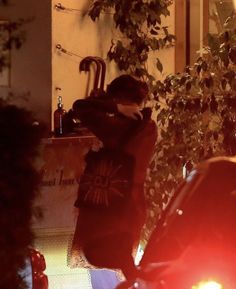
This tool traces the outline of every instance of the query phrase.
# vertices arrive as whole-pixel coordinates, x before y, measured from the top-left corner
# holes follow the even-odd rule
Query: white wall
[[[98,56],[106,59],[106,54],[110,46],[112,36],[113,26],[110,15],[103,15],[102,19],[94,23],[87,15],[84,19],[82,16],[82,11],[87,8],[88,0],[73,0],[67,1],[65,0],[60,2],[64,7],[68,8],[77,9],[71,12],[67,10],[59,11],[54,7],[58,2],[54,0],[52,2],[52,33],[53,37],[52,46],[52,63],[53,67],[52,90],[52,104],[53,110],[56,108],[57,94],[54,88],[59,87],[62,89],[61,93],[63,98],[64,106],[67,109],[71,108],[73,101],[79,98],[84,98],[90,91],[95,77],[92,74],[89,82],[90,86],[87,90],[88,78],[88,74],[84,72],[79,73],[79,64],[82,59],[87,56]],[[109,82],[117,73],[113,65],[108,64],[106,60],[107,65],[106,82]],[[58,43],[69,52],[71,52],[76,55],[70,56],[55,48]]]
[[[26,41],[20,50],[12,50],[11,57],[10,87],[0,87],[0,96],[6,95],[10,92],[14,92],[16,96],[13,101],[32,110],[36,118],[50,124],[51,106],[51,1],[49,0],[38,1],[34,0],[9,0],[9,6],[0,6],[0,19],[12,20],[13,21],[22,18],[33,18],[32,22],[28,24],[25,24],[23,29],[26,31]],[[24,95],[29,99],[25,100],[19,96]]]
[[[94,78],[92,74],[91,76],[88,88],[88,74],[79,72],[79,64],[81,59],[89,55],[102,57],[106,60],[108,50],[110,46],[111,40],[117,33],[111,20],[111,15],[103,15],[99,21],[93,22],[88,16],[83,19],[81,12],[88,8],[90,0],[65,0],[59,1],[64,7],[75,9],[71,11],[66,10],[62,11],[55,9],[55,5],[59,3],[55,0],[45,0],[41,1],[31,0],[10,0],[10,6],[0,8],[0,19],[15,20],[19,18],[35,18],[32,22],[23,26],[26,31],[27,40],[21,49],[12,51],[11,62],[11,87],[0,87],[0,96],[6,95],[10,92],[15,92],[17,96],[13,101],[22,104],[32,110],[37,118],[47,123],[50,129],[52,113],[56,108],[57,96],[56,87],[60,87],[65,109],[70,109],[74,100],[85,97],[90,91]],[[157,78],[161,78],[174,71],[174,48],[170,48],[157,53],[164,65],[164,70],[162,76],[156,71],[154,59],[149,62],[148,67],[151,73],[157,72]],[[106,81],[105,86],[115,77],[119,74],[114,63],[112,64],[106,61],[107,65]],[[164,19],[164,25],[169,25],[170,31],[174,33],[174,4],[171,8],[171,17]],[[75,53],[71,57],[55,48],[58,43],[69,52]],[[26,95],[27,101],[21,98],[20,95]]]

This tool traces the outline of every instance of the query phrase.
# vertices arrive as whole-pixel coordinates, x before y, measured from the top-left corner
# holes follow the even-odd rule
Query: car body
[[[20,274],[24,281],[28,289],[48,289],[48,278],[46,274],[44,272],[46,269],[46,264],[44,256],[37,250],[33,248],[29,248],[28,251],[28,256],[26,259],[24,271],[23,269],[20,273]]]
[[[236,157],[218,157],[207,160],[195,168],[182,183],[175,193],[173,197],[157,223],[154,231],[147,245],[135,280],[127,280],[116,288],[161,289],[232,289],[236,288]]]

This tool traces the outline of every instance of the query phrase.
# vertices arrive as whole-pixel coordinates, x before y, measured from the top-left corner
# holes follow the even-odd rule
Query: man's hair
[[[126,74],[125,74],[116,78],[108,85],[107,90],[107,95],[112,98],[114,98],[118,100],[125,100],[139,104],[143,102],[148,95],[148,87],[146,83],[135,78],[130,75]]]

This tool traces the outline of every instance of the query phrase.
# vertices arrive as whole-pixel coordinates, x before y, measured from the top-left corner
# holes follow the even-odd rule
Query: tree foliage
[[[108,52],[108,59],[115,62],[121,71],[125,71],[146,79],[151,82],[155,81],[155,79],[152,75],[148,73],[146,66],[149,55],[149,53],[173,44],[174,40],[174,36],[168,32],[168,27],[162,25],[162,18],[171,15],[168,8],[172,1],[166,0],[157,0],[153,1],[147,0],[100,0],[98,1],[94,1],[89,12],[89,15],[93,21],[97,20],[102,12],[112,11],[113,15],[113,19],[116,27],[121,33],[122,37],[117,40],[113,40],[110,48]],[[159,71],[162,72],[163,67],[159,58],[156,58],[156,66]]]
[[[148,228],[154,227],[153,216],[156,216],[166,205],[172,193],[183,179],[183,166],[188,172],[196,164],[204,160],[214,156],[231,156],[236,154],[236,30],[227,30],[220,35],[214,36],[209,34],[209,46],[205,48],[203,55],[196,60],[195,64],[191,67],[186,67],[186,71],[182,73],[172,74],[166,77],[164,81],[159,83],[158,93],[155,98],[156,102],[156,109],[158,110],[157,121],[159,132],[159,139],[156,146],[155,153],[149,169],[149,177],[146,186],[150,205],[153,209],[150,212]]]

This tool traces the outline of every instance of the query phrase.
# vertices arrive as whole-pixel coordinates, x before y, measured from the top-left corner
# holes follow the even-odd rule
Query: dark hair
[[[135,78],[130,75],[126,74],[125,74],[116,78],[108,85],[107,90],[107,94],[109,97],[118,99],[123,100],[128,100],[132,102],[140,104],[147,97],[148,93],[148,87],[146,83]]]

